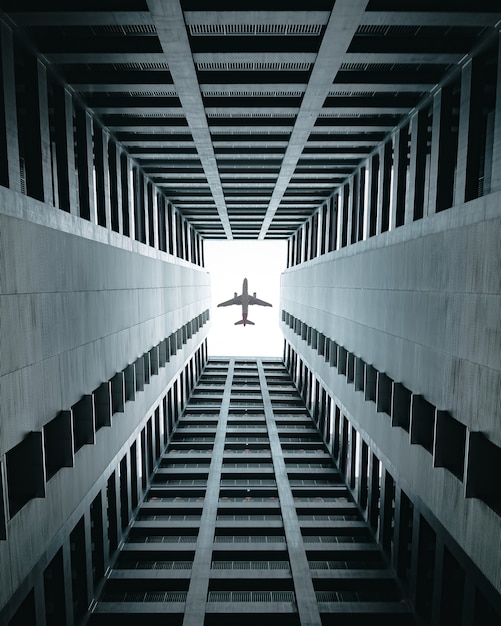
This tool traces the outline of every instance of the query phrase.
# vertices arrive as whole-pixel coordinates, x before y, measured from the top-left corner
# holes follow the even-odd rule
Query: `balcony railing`
[[[208,602],[283,602],[292,603],[295,601],[294,592],[290,591],[214,591],[208,593]]]

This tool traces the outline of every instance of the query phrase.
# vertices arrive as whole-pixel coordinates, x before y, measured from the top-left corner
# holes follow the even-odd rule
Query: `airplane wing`
[[[221,303],[217,305],[219,307],[224,306],[237,305],[241,305],[242,301],[242,299],[241,295]]]
[[[270,306],[271,308],[272,304],[269,303],[259,299],[253,296],[249,296],[249,305],[253,305]]]

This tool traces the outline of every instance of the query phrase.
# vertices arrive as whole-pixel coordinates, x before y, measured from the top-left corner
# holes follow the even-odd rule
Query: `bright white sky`
[[[217,241],[205,240],[204,245],[205,268],[211,275],[212,298],[211,311],[211,327],[208,337],[208,351],[210,356],[266,356],[281,357],[283,353],[283,336],[279,326],[280,275],[286,266],[287,241],[283,240],[277,241],[236,240],[230,241]],[[248,278],[248,290],[250,294],[256,293],[257,297],[272,304],[272,308],[253,305],[249,307],[248,317],[256,326],[233,325],[243,316],[241,306],[216,307],[218,303],[228,300],[242,293],[243,278]]]

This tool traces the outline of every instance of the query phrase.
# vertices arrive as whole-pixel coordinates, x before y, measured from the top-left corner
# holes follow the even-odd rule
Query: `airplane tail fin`
[[[236,322],[235,321],[235,325],[255,325],[255,323],[247,319],[244,324],[244,320],[240,320]]]

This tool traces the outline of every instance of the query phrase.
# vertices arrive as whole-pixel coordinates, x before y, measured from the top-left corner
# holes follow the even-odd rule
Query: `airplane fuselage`
[[[242,292],[242,315],[243,325],[245,326],[247,321],[249,300],[248,293],[248,282],[245,277],[243,281]]]

